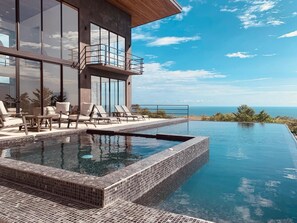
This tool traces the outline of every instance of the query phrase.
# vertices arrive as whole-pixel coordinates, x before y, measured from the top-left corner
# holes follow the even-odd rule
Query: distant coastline
[[[207,116],[211,116],[217,114],[215,113],[220,113],[224,114],[233,113],[237,112],[237,107],[235,106],[229,106],[231,107],[223,106],[190,106],[190,116],[203,116],[203,115]],[[257,113],[263,110],[268,113],[271,117],[284,116],[295,118],[297,118],[297,107],[252,107]]]

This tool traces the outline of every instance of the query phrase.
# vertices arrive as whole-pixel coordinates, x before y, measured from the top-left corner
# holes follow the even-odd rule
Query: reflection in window
[[[110,108],[110,112],[114,112],[115,108],[115,105],[118,105],[118,80],[112,79],[110,79],[110,106],[111,104]]]
[[[98,26],[94,24],[91,24],[91,45],[93,45],[91,49],[92,54],[91,55],[91,59],[88,63],[102,63],[120,67],[125,69],[125,38]]]
[[[100,104],[105,108],[106,112],[110,112],[110,113],[115,111],[115,105],[124,105],[126,101],[126,90],[125,86],[126,82],[121,80],[112,79],[95,76],[92,75],[91,80],[92,85],[91,86],[91,94],[92,98],[91,99],[92,103],[94,103],[100,105]]]
[[[118,66],[122,68],[125,68],[125,38],[124,38],[120,36],[118,36]]]
[[[3,101],[7,109],[11,107],[15,108],[16,106],[17,101],[16,94],[16,76],[15,59],[16,58],[4,55],[0,55],[0,100]]]
[[[60,99],[60,65],[58,65],[47,63],[43,63],[43,106],[55,105],[56,102],[61,100]]]
[[[125,81],[119,80],[119,88],[118,92],[119,90],[118,96],[119,94],[119,99],[118,104],[121,105],[125,105],[126,103],[126,86],[125,88],[126,83]]]
[[[60,3],[55,0],[46,0],[48,1],[43,1],[43,54],[49,56],[60,58],[61,58],[61,3]]]
[[[102,78],[95,76],[92,75],[91,78],[91,97],[92,103],[99,105],[101,105],[101,96],[100,79]]]
[[[105,109],[108,114],[110,112],[109,99],[109,79],[107,78],[101,78],[101,101],[102,105]]]
[[[20,2],[19,0],[20,6],[20,46],[21,50],[28,51],[36,53],[40,53],[41,51],[41,1],[39,0],[21,0]]]
[[[100,28],[100,39],[101,49],[101,53],[99,54],[103,55],[101,57],[101,62],[106,63],[104,64],[108,64],[108,55],[109,39],[109,34],[107,30],[102,28]]]
[[[100,61],[99,55],[99,51],[100,38],[99,40],[100,29],[99,27],[93,24],[91,24],[91,55],[90,54],[91,58],[90,61],[91,63],[95,63],[99,61]]]
[[[0,3],[0,46],[2,46],[10,48],[15,48],[16,44],[16,12],[15,1],[9,0],[1,0]]]
[[[62,27],[63,31],[62,35],[63,35],[62,40],[63,52],[62,50],[63,59],[75,61],[79,60],[78,59],[78,14],[77,10],[67,5],[63,4],[62,5],[62,10],[63,18]]]
[[[66,101],[71,103],[72,108],[78,108],[78,71],[79,70],[64,66],[63,67],[63,101]]]
[[[40,63],[36,61],[21,59],[20,60],[20,106],[22,110],[23,111],[30,114],[41,114],[41,104],[40,75]]]

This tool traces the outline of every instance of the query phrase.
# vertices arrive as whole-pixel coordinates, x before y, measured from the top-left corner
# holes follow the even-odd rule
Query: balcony
[[[103,44],[99,44],[95,45],[85,46],[81,53],[80,62],[81,60],[80,67],[82,69],[85,67],[90,67],[98,69],[112,72],[121,74],[134,75],[139,75],[143,74],[143,58],[138,57],[134,55],[127,53],[124,51],[114,48],[108,46]]]

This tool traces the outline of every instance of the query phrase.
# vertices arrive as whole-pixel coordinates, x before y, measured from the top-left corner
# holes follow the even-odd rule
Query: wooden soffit
[[[132,27],[140,26],[141,25],[161,19],[181,12],[181,6],[175,1],[177,0],[107,0],[107,1],[129,14],[132,18]]]

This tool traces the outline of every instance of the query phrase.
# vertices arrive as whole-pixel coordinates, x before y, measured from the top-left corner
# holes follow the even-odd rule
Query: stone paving
[[[0,223],[10,223],[17,222],[21,223],[42,222],[55,223],[59,222],[68,223],[79,222],[92,223],[96,222],[109,223],[164,223],[182,222],[193,223],[206,223],[207,221],[167,212],[150,208],[130,202],[119,200],[105,208],[97,208],[71,200],[46,193],[0,179]]]

